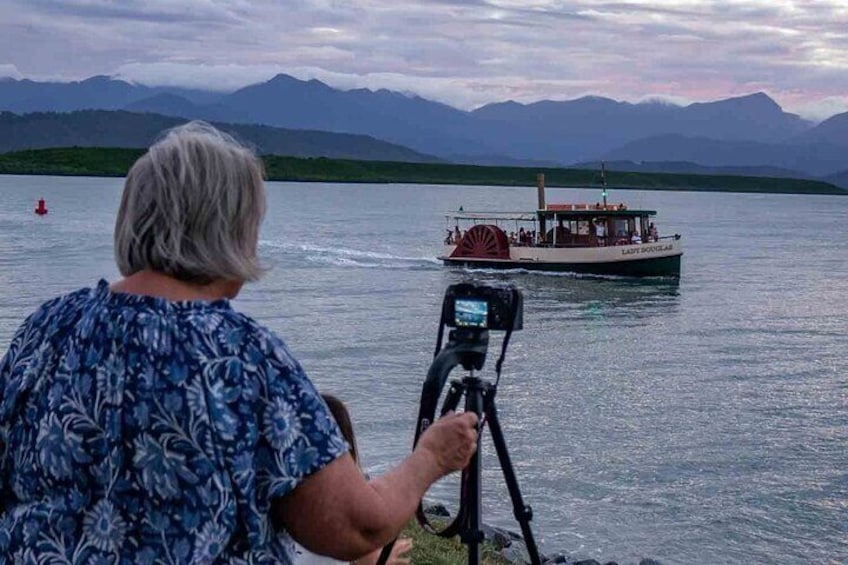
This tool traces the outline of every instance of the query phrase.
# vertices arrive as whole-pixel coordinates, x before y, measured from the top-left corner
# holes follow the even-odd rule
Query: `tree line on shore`
[[[303,158],[273,155],[263,155],[267,178],[274,181],[441,184],[511,186],[533,186],[537,173],[544,173],[548,187],[600,187],[599,171],[588,169],[488,166],[439,163],[420,163],[319,158]],[[606,178],[609,188],[623,189],[775,193],[848,195],[848,191],[826,182],[801,179],[725,175],[710,175],[607,171]],[[0,174],[80,176],[124,176],[134,161],[144,153],[144,148],[68,147],[18,151],[0,154]]]

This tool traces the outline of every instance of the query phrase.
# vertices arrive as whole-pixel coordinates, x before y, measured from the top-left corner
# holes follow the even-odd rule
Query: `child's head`
[[[339,427],[344,438],[350,446],[350,453],[354,461],[358,464],[358,456],[355,438],[353,429],[349,413],[344,403],[333,395],[325,394],[321,395],[330,410]]]

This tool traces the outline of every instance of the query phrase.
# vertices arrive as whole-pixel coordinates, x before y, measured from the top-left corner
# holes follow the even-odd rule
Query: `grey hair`
[[[194,121],[170,130],[134,163],[127,176],[115,226],[114,243],[117,266],[124,277],[148,268],[188,282],[206,284],[219,279],[242,281],[256,280],[262,272],[257,255],[259,226],[265,211],[265,193],[262,161],[249,149],[205,122]]]

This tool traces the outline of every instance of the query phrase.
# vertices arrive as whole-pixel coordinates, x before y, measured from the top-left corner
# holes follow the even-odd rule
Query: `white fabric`
[[[348,562],[344,562],[333,559],[329,557],[323,556],[310,552],[298,544],[295,545],[295,565],[347,565]]]

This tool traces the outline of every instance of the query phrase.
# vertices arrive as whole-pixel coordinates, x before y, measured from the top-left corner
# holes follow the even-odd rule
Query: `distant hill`
[[[848,163],[848,151],[843,147],[828,143],[770,144],[753,141],[731,141],[692,137],[674,134],[657,136],[636,140],[603,155],[605,161],[672,161],[691,162],[710,167],[761,167],[786,169],[798,171],[803,175],[820,177],[845,168]]]
[[[154,95],[148,98],[141,99],[121,108],[129,112],[146,113],[151,113],[174,117],[180,117],[189,119],[204,118],[206,113],[202,108],[183,97],[172,93],[162,92]]]
[[[844,151],[848,151],[848,112],[831,117],[813,128],[808,130],[794,138],[793,142],[797,144],[830,144],[842,147]]]
[[[577,155],[576,160],[600,156],[612,149],[635,140],[656,136],[673,134],[704,137],[723,140],[774,141],[784,140],[810,127],[809,123],[792,114],[784,113],[777,104],[765,94],[758,94],[707,103],[698,103],[683,107],[656,102],[634,104],[593,96],[563,102],[545,101],[524,105],[513,102],[487,105],[472,112],[477,117],[509,127],[516,126],[530,139],[523,145],[539,158],[554,158],[545,148],[556,148],[555,154]]]
[[[491,148],[485,141],[475,138],[474,120],[465,112],[418,97],[385,90],[372,91],[364,89],[345,91],[334,89],[317,80],[302,81],[281,73],[268,81],[243,88],[207,104],[198,104],[183,96],[167,92],[141,98],[124,108],[133,111],[145,111],[174,116],[237,123],[262,124],[292,129],[309,129],[343,133],[361,133],[428,152],[424,148],[434,149],[434,153],[444,158],[451,154],[468,153],[492,154]]]
[[[810,128],[812,124],[791,113],[784,112],[776,102],[764,93],[760,92],[754,94],[705,103],[694,103],[680,109],[675,121],[675,130],[668,129],[669,133],[676,132],[687,136],[739,141],[757,141],[765,143],[779,143]]]
[[[761,166],[706,166],[688,161],[643,161],[639,162],[627,161],[607,161],[603,163],[607,170],[617,171],[711,175],[723,175],[801,179],[811,177],[802,172],[779,167]],[[590,162],[583,162],[571,165],[576,168],[600,170],[602,164],[599,160]]]
[[[804,131],[812,125],[794,115],[783,112],[773,100],[761,93],[743,97],[682,107],[658,103],[632,104],[599,97],[586,97],[571,101],[546,101],[525,105],[514,103],[488,105],[472,112],[466,112],[421,98],[384,90],[372,91],[364,89],[340,91],[316,80],[302,81],[286,75],[278,75],[269,81],[247,87],[222,98],[217,104],[207,107],[209,118],[237,122],[263,123],[278,126],[364,133],[411,147],[417,150],[445,157],[452,155],[500,155],[513,160],[567,163],[594,156],[627,142],[654,134],[676,133],[732,140],[783,140]]]
[[[140,87],[121,81],[114,80],[103,76],[96,76],[85,80],[67,83],[41,83],[28,80],[0,82],[0,109],[21,113],[37,111],[69,111],[92,108],[105,109],[119,109],[142,97],[151,96],[153,92],[146,87]]]
[[[387,90],[339,90],[317,80],[304,81],[281,73],[272,79],[225,94],[193,90],[143,86],[101,76],[73,83],[42,83],[26,80],[0,80],[0,108],[19,112],[100,109],[139,111],[184,118],[200,118],[213,121],[365,135],[409,148],[418,153],[467,163],[565,165],[578,162],[608,160],[689,162],[702,167],[788,169],[816,177],[848,169],[845,147],[848,142],[848,114],[836,116],[817,126],[783,110],[772,98],[761,92],[725,99],[682,106],[664,102],[627,103],[593,95],[566,101],[545,100],[527,105],[511,101],[487,105],[469,112],[416,96]]]
[[[563,165],[554,161],[547,160],[513,158],[505,155],[449,155],[447,160],[454,163],[463,164],[489,166],[533,167],[545,168],[558,167]]]
[[[848,168],[846,170],[830,175],[822,179],[826,182],[828,182],[840,187],[848,191]]]
[[[95,76],[84,80],[64,83],[60,82],[38,82],[25,79],[21,80],[8,79],[0,80],[0,109],[18,113],[26,113],[44,111],[55,111],[64,112],[88,109],[105,109],[112,110],[123,109],[144,99],[153,97],[161,93],[169,93],[183,98],[195,104],[211,104],[221,97],[221,93],[187,89],[163,87],[150,87],[134,84],[104,76]]]
[[[68,113],[33,113],[20,116],[7,112],[0,112],[0,152],[51,147],[108,147],[147,148],[163,131],[185,122],[185,119],[152,114],[117,111],[88,110]],[[311,157],[319,156],[350,159],[375,160],[391,160],[415,162],[431,162],[440,160],[435,157],[416,152],[404,147],[362,135],[344,134],[304,130],[291,130],[255,125],[216,123],[217,127],[255,146],[259,152],[272,154]]]
[[[281,127],[318,129],[327,131],[363,133],[411,147],[417,150],[442,156],[452,153],[492,153],[487,141],[479,136],[473,118],[464,112],[443,104],[387,90],[372,91],[365,89],[343,91],[335,89],[317,80],[303,81],[281,74],[266,82],[245,87],[221,99],[218,104],[207,107],[211,117],[234,122],[262,123]]]

